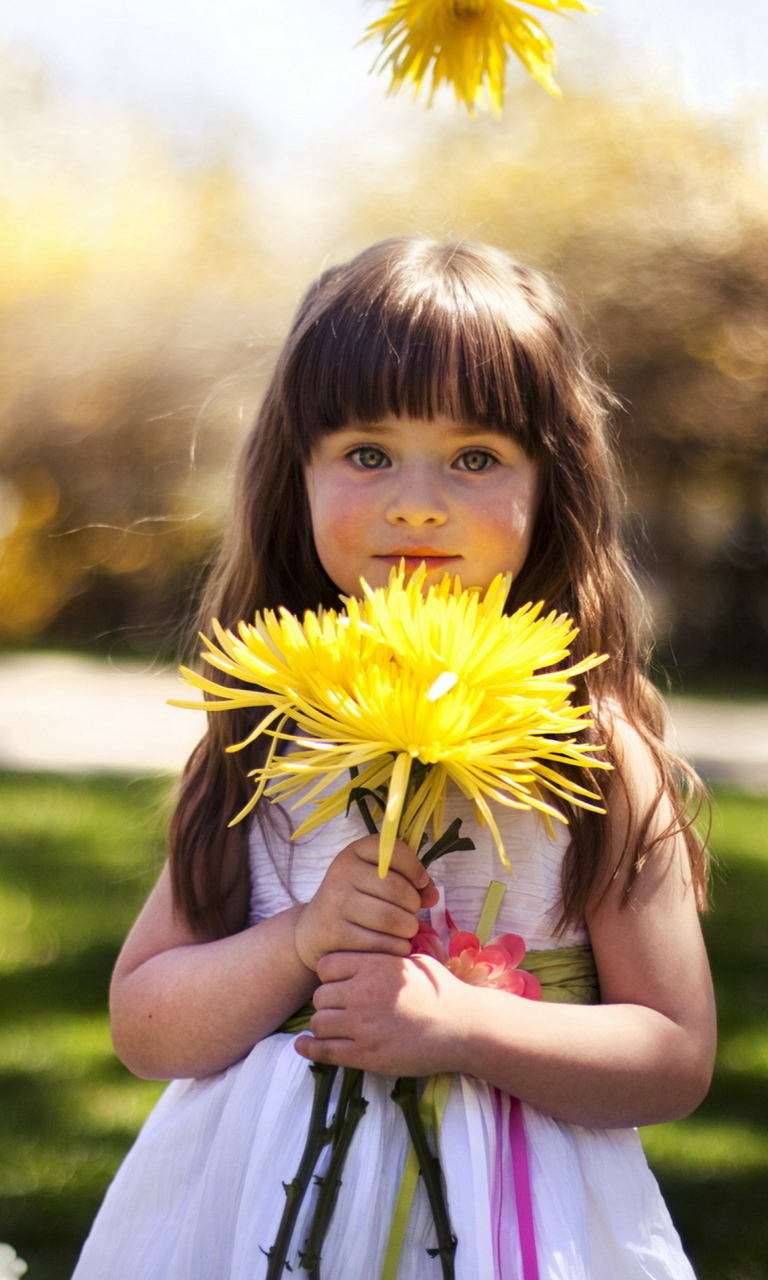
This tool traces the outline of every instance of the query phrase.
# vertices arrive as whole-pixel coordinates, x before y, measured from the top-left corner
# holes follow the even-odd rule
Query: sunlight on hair
[[[431,70],[428,106],[442,83],[452,85],[458,102],[464,104],[473,116],[477,107],[489,108],[498,116],[503,106],[506,65],[511,50],[534,79],[549,92],[559,97],[561,92],[554,79],[555,57],[554,43],[537,20],[507,0],[394,0],[387,13],[369,25],[364,39],[381,38],[383,46],[372,69],[391,72],[390,94],[411,83],[416,98]],[[562,15],[566,10],[591,12],[580,0],[525,0],[528,5]]]
[[[488,826],[503,864],[510,867],[488,800],[565,821],[564,815],[544,798],[543,792],[601,813],[600,798],[560,772],[557,766],[610,767],[592,755],[601,748],[574,738],[592,723],[588,707],[572,707],[570,679],[605,660],[593,654],[567,669],[551,670],[565,659],[577,631],[566,615],[540,617],[541,605],[527,604],[511,616],[503,614],[512,576],[497,576],[483,595],[476,589],[462,590],[459,578],[447,575],[424,593],[424,565],[406,581],[402,563],[385,588],[373,590],[363,582],[364,600],[346,599],[346,612],[305,612],[303,623],[286,610],[257,615],[253,626],[240,622],[237,635],[212,622],[219,646],[206,639],[205,660],[239,683],[239,687],[218,684],[182,667],[185,683],[219,697],[218,702],[172,704],[210,711],[252,707],[271,708],[245,741],[228,748],[237,751],[265,732],[273,741],[266,763],[251,774],[257,781],[255,794],[231,825],[245,816],[265,792],[275,802],[299,796],[294,807],[316,798],[328,785],[340,784],[294,832],[297,837],[347,810],[356,790],[381,791],[380,875],[386,874],[398,834],[417,852],[430,820],[436,840],[442,835],[446,790],[449,779],[473,802],[479,823]],[[279,742],[288,741],[298,749],[279,755]],[[348,770],[362,771],[342,782]],[[284,731],[291,720],[299,731]]]

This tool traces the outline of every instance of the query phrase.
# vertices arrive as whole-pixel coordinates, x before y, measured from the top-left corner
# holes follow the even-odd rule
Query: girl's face
[[[325,572],[344,594],[359,595],[361,576],[374,588],[386,585],[390,571],[404,557],[407,571],[426,561],[428,582],[440,580],[444,572],[459,574],[463,587],[486,588],[498,573],[519,573],[529,549],[537,506],[538,466],[510,436],[446,417],[421,421],[391,416],[375,424],[349,425],[318,439],[305,474],[316,550]]]

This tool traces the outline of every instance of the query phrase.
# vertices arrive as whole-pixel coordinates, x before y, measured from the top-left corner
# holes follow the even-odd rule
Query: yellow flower
[[[563,814],[544,799],[543,790],[593,810],[600,798],[561,774],[558,765],[608,767],[574,736],[591,724],[589,708],[570,705],[571,677],[605,660],[594,655],[564,670],[546,671],[565,658],[576,631],[566,615],[540,617],[541,605],[526,605],[510,617],[503,613],[511,578],[498,576],[483,595],[476,589],[462,591],[459,579],[448,576],[423,594],[424,565],[406,581],[402,563],[385,588],[373,590],[362,582],[363,600],[345,599],[345,611],[307,612],[302,623],[286,610],[257,615],[254,625],[240,623],[236,634],[213,623],[219,646],[207,640],[206,661],[254,690],[218,684],[184,667],[185,683],[218,696],[221,701],[204,703],[209,712],[249,706],[270,708],[248,739],[228,750],[238,750],[264,731],[274,738],[265,766],[252,772],[258,783],[251,801],[233,821],[240,821],[265,791],[274,802],[301,795],[296,804],[306,803],[332,784],[340,784],[295,831],[298,836],[345,810],[354,788],[387,788],[381,835],[380,874],[385,875],[398,832],[417,851],[429,820],[438,839],[449,779],[473,801],[478,821],[488,824],[503,863],[509,866],[488,800],[519,809],[534,808],[564,822]],[[277,755],[277,745],[287,739],[297,749]],[[173,703],[199,709],[203,703]],[[298,728],[285,733],[289,720]]]
[[[500,114],[503,103],[505,71],[510,49],[515,53],[535,80],[551,93],[559,96],[560,91],[554,79],[555,62],[554,45],[537,20],[507,0],[394,0],[386,14],[368,26],[364,40],[381,36],[382,49],[373,68],[391,70],[391,93],[411,81],[416,97],[431,69],[430,105],[438,87],[445,82],[453,85],[457,100],[464,103],[472,115],[487,93],[494,114]],[[590,12],[580,0],[526,0],[527,4],[556,13],[572,10]]]

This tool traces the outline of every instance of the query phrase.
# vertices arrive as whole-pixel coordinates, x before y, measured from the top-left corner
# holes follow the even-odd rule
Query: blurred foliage
[[[4,775],[0,811],[0,981],[4,1022],[0,1034],[0,1075],[5,1103],[0,1124],[0,1237],[11,1240],[37,1280],[66,1280],[105,1187],[162,1086],[134,1079],[113,1056],[106,1013],[109,977],[120,946],[160,867],[169,787],[166,779],[103,778],[88,780],[60,775]]]
[[[644,1145],[700,1280],[768,1280],[768,1225],[764,1210],[768,1173],[768,1115],[765,1104],[768,1075],[768,931],[764,907],[768,890],[768,798],[719,790],[714,795],[711,845],[716,861],[712,913],[702,920],[717,995],[719,1047],[713,1084],[703,1105],[687,1120],[643,1130]]]
[[[654,92],[569,90],[561,103],[524,86],[514,94],[503,122],[436,118],[416,133],[407,154],[393,149],[351,176],[343,155],[327,176],[322,215],[307,204],[293,228],[270,217],[262,194],[246,182],[233,159],[186,167],[137,125],[114,119],[87,126],[29,73],[6,80],[0,139],[5,184],[0,206],[0,643],[128,646],[146,652],[165,648],[188,607],[220,526],[232,449],[250,417],[297,293],[329,255],[339,258],[384,235],[415,232],[486,239],[561,277],[598,365],[620,397],[618,431],[629,483],[636,555],[647,580],[662,662],[678,663],[689,676],[707,670],[765,673],[768,615],[768,182],[754,122],[748,116],[703,120]]]
[[[76,116],[29,71],[4,83],[5,110],[0,117],[0,151],[4,180],[0,205],[0,640],[12,645],[54,635],[59,643],[89,642],[126,633],[139,648],[157,649],[185,607],[191,585],[221,525],[222,474],[244,414],[251,414],[261,341],[245,337],[262,323],[275,289],[257,239],[258,218],[253,199],[231,165],[222,160],[186,168],[145,131],[117,118],[97,125]]]
[[[169,788],[167,780],[65,777],[52,774],[5,774],[0,781],[0,1002],[5,1012],[0,1037],[0,1087],[7,1104],[0,1115],[0,1231],[29,1263],[34,1280],[66,1280],[107,1184],[162,1086],[134,1079],[116,1060],[110,1048],[106,1008],[109,975],[122,940],[159,867]],[[689,1120],[645,1130],[644,1141],[700,1280],[768,1280],[768,1239],[764,1206],[768,1159],[768,1129],[764,1102],[768,1067],[768,942],[764,906],[768,889],[768,799],[720,791],[715,800],[713,846],[719,861],[714,909],[704,922],[717,987],[720,1016],[720,1048],[714,1084],[705,1104]]]

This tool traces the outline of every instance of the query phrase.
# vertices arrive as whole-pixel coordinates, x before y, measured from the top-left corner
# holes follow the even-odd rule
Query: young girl
[[[313,1094],[311,1062],[363,1068],[367,1108],[347,1156],[339,1198],[321,1254],[325,1280],[379,1280],[408,1147],[403,1117],[389,1097],[396,1077],[453,1073],[438,1140],[459,1280],[512,1280],[523,1275],[519,1197],[509,1191],[510,1133],[496,1119],[513,1097],[523,1104],[538,1272],[544,1280],[682,1280],[693,1276],[633,1128],[683,1116],[696,1107],[709,1085],[714,1045],[713,999],[696,911],[705,891],[706,864],[679,797],[680,765],[664,743],[662,708],[639,668],[634,583],[619,540],[616,477],[607,432],[609,397],[590,375],[560,299],[545,279],[492,248],[406,238],[383,242],[321,276],[300,307],[240,462],[234,515],[200,615],[231,627],[260,609],[338,607],[340,593],[360,594],[359,578],[380,587],[402,557],[409,572],[425,561],[429,583],[456,572],[464,585],[485,588],[499,571],[514,573],[508,611],[532,599],[571,615],[580,629],[572,658],[605,651],[612,659],[580,678],[575,700],[591,706],[613,770],[587,779],[605,797],[607,816],[569,808],[569,824],[551,835],[536,814],[497,807],[511,872],[505,876],[490,838],[461,794],[450,794],[445,821],[459,816],[476,849],[448,854],[427,873],[411,850],[398,841],[390,873],[378,879],[377,844],[355,809],[295,842],[287,814],[261,801],[251,823],[227,828],[252,791],[246,772],[264,761],[269,741],[226,755],[257,723],[247,711],[216,715],[184,773],[170,837],[170,859],[118,958],[112,986],[112,1032],[119,1057],[140,1077],[174,1078],[111,1187],[76,1270],[76,1280],[251,1280],[265,1276],[285,1200],[304,1148]],[[597,981],[545,990],[541,1003],[462,982],[433,957],[411,956],[411,940],[439,901],[461,930],[475,931],[490,880],[506,885],[494,932],[522,934],[528,949],[567,954],[591,944]],[[419,1184],[397,1265],[397,1280],[430,1280],[441,1275],[431,1214]],[[287,1257],[295,1274],[313,1203],[309,1193]],[[307,1001],[315,1002],[309,1035],[279,1029]]]

